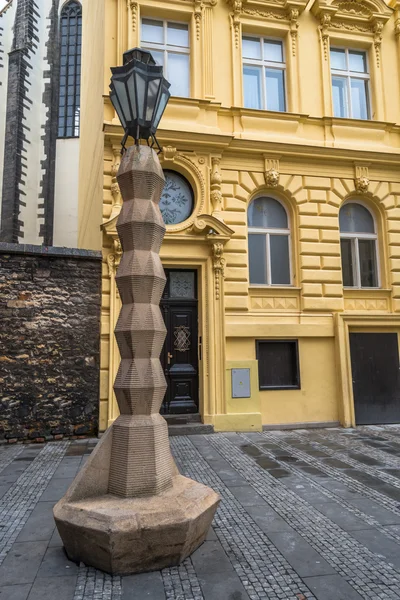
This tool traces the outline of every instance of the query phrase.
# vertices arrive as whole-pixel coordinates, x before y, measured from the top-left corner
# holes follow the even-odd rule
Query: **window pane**
[[[188,25],[183,23],[168,23],[167,36],[167,44],[172,45],[183,47],[189,47],[189,36]]]
[[[288,285],[292,282],[290,280],[289,251],[289,237],[286,235],[270,235],[271,276],[271,284],[276,284]]]
[[[284,75],[283,70],[271,69],[266,69],[266,91],[267,109],[277,111],[285,111]]]
[[[58,130],[60,137],[71,136],[79,137],[79,115],[80,93],[80,68],[81,36],[78,32],[81,28],[82,17],[80,5],[76,2],[72,1],[65,4],[60,14],[61,42],[60,52],[61,56],[61,65],[59,87],[59,115]]]
[[[250,284],[267,284],[266,255],[266,236],[258,234],[249,234],[248,238],[249,250],[249,262]]]
[[[283,51],[282,42],[278,41],[273,41],[269,40],[264,42],[264,60],[276,62],[283,62]]]
[[[352,287],[355,285],[354,280],[354,268],[353,259],[352,244],[353,240],[347,239],[341,239],[341,256],[342,266],[343,286],[348,287]]]
[[[340,209],[339,218],[340,232],[359,233],[375,233],[374,221],[370,212],[363,206],[357,203],[347,203]]]
[[[194,272],[180,271],[169,271],[169,289],[171,298],[196,298],[195,291],[195,281]]]
[[[244,95],[244,104],[246,108],[261,109],[261,68],[256,67],[244,66],[243,69]]]
[[[156,51],[152,49],[151,48],[151,53],[157,65],[164,66],[164,52],[160,51]]]
[[[257,344],[257,353],[259,376],[259,383],[260,389],[271,388],[285,388],[289,387],[300,388],[300,378],[298,366],[298,347],[296,341],[270,341],[259,341]]]
[[[177,54],[168,52],[168,79],[171,84],[171,88],[170,89],[171,95],[187,97],[190,95],[189,74],[189,55],[183,54]]]
[[[367,71],[366,55],[365,52],[349,51],[349,70],[355,72],[359,72],[366,73]]]
[[[367,88],[368,82],[364,80],[357,79],[351,78],[351,90],[352,112],[352,117],[358,119],[369,119],[367,97]]]
[[[376,259],[375,240],[366,240],[358,239],[359,249],[360,270],[361,280],[361,287],[378,287],[377,272]]]
[[[249,205],[248,212],[248,223],[249,227],[266,228],[271,228],[288,229],[288,221],[286,212],[282,205],[276,200],[272,198],[262,197],[256,199]]]
[[[334,116],[343,118],[348,117],[347,105],[346,92],[346,81],[344,78],[332,77],[332,88],[333,102]]]
[[[242,39],[242,52],[244,58],[261,59],[261,51],[260,38],[244,37]]]
[[[164,44],[164,39],[163,22],[146,19],[142,19],[142,26],[141,37],[142,41]]]
[[[346,61],[345,50],[333,49],[331,49],[330,54],[331,64],[331,68],[333,69],[346,70]]]

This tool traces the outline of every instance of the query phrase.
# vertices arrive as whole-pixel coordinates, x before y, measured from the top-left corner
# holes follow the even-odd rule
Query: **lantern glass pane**
[[[142,121],[145,117],[146,108],[145,104],[146,100],[146,90],[148,81],[146,76],[136,71],[134,75],[135,77],[137,96],[137,118]]]
[[[163,92],[162,90],[160,101],[157,108],[153,123],[153,125],[152,129],[155,131],[158,127],[160,121],[166,106],[170,96],[169,90],[165,87],[164,86]]]
[[[146,109],[146,121],[152,121],[154,112],[156,107],[156,103],[158,96],[159,89],[161,82],[161,78],[157,78],[149,81],[148,88],[148,93]]]
[[[129,96],[129,100],[131,105],[131,119],[132,121],[137,119],[137,112],[135,88],[135,76],[133,70],[129,75],[126,81],[127,92]]]
[[[126,128],[126,121],[117,96],[114,90],[110,93],[110,97],[114,107],[120,120],[121,124],[124,129]]]
[[[131,114],[127,92],[126,87],[124,81],[119,80],[114,78],[114,82],[115,92],[118,98],[119,103],[121,107],[122,112],[124,116],[125,121],[129,121],[131,117],[130,112]]]

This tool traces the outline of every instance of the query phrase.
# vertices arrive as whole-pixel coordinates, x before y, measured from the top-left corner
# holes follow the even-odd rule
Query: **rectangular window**
[[[157,64],[164,66],[164,76],[171,84],[170,93],[175,96],[190,97],[190,57],[189,34],[189,25],[186,23],[179,23],[162,20],[158,20],[143,18],[141,24],[141,47],[150,51]]]
[[[297,340],[256,340],[256,356],[258,361],[259,381],[259,390],[278,389],[300,389],[300,375],[298,351],[298,344]]]
[[[343,281],[343,286],[347,287],[351,287],[355,285],[355,279],[354,274],[355,270],[354,266],[355,260],[353,248],[352,241],[351,239],[344,239],[342,238],[340,242],[341,244],[342,269]]]
[[[333,113],[336,117],[360,119],[370,119],[369,78],[367,59],[366,52],[346,49],[332,48],[330,52],[332,83]]]
[[[286,111],[285,86],[285,73],[284,50],[282,41],[249,36],[243,36],[242,41],[243,65],[243,86],[244,106],[248,108],[263,109],[282,112]]]
[[[368,239],[368,237],[359,237],[363,234],[354,234],[352,238],[340,237],[343,283],[343,287],[370,288],[375,288],[379,287],[377,258],[376,245],[376,239]]]

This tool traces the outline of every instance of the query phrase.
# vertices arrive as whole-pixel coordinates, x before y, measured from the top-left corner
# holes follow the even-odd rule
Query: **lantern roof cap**
[[[142,49],[137,47],[131,49],[124,52],[123,57],[123,65],[125,65],[133,60],[137,60],[146,64],[147,65],[157,65],[150,51]]]

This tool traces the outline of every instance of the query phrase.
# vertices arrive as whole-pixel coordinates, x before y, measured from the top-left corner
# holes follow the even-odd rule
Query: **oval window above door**
[[[166,225],[180,223],[186,220],[192,213],[194,204],[193,190],[188,181],[181,175],[174,171],[165,170],[164,174],[166,182],[160,200],[160,210]]]

